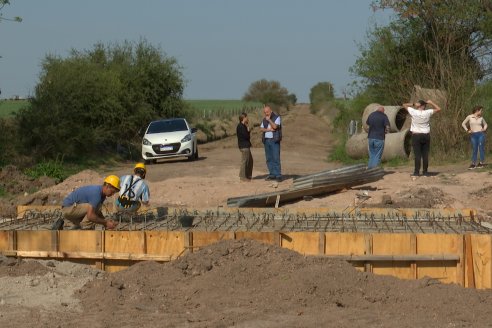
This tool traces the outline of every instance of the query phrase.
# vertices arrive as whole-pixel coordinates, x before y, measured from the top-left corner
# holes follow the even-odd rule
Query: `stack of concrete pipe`
[[[390,132],[386,134],[384,152],[383,150],[382,160],[385,161],[398,157],[403,158],[409,158],[411,147],[411,136],[409,130],[411,120],[406,110],[400,106],[383,106],[390,123]],[[354,135],[346,142],[346,152],[348,156],[354,159],[360,159],[368,156],[368,127],[366,123],[368,116],[377,109],[381,104],[374,103],[367,106],[363,112],[362,121],[363,132]]]

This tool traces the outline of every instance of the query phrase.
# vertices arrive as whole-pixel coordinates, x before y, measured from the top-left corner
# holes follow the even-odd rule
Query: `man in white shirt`
[[[423,101],[425,100],[420,100],[414,104],[408,103],[403,104],[403,106],[408,112],[412,118],[410,131],[412,132],[412,144],[415,158],[414,167],[414,172],[411,176],[415,177],[419,176],[420,172],[421,162],[422,162],[423,175],[428,177],[428,158],[430,147],[430,119],[432,115],[441,111],[441,108],[431,100]],[[426,109],[427,104],[431,105],[434,109]]]

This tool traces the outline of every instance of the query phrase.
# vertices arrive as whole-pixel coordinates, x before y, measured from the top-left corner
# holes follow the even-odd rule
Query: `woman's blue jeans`
[[[485,133],[483,132],[473,132],[475,133],[471,133],[470,138],[472,146],[472,163],[475,164],[477,163],[477,154],[479,151],[480,155],[480,162],[484,164],[485,158]]]

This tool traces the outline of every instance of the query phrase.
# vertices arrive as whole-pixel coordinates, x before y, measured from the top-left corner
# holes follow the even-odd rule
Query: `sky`
[[[262,79],[279,81],[289,92],[295,94],[299,102],[309,102],[309,90],[319,82],[329,81],[334,85],[336,94],[340,97],[355,78],[348,71],[360,54],[358,44],[364,43],[369,27],[389,21],[390,13],[380,12],[374,13],[370,7],[371,0],[145,0],[138,1],[122,0],[10,0],[10,5],[3,8],[2,16],[6,18],[21,16],[22,22],[0,21],[0,82],[1,98],[9,98],[16,95],[25,97],[33,95],[41,70],[41,61],[49,54],[67,58],[71,49],[90,50],[96,43],[113,44],[128,41],[136,42],[143,39],[162,50],[165,55],[176,59],[182,71],[186,85],[184,92],[184,99],[241,99],[252,82]]]

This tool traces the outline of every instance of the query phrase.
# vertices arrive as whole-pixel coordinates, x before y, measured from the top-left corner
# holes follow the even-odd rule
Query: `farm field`
[[[190,106],[191,110],[196,111],[195,115],[202,119],[217,118],[235,116],[239,115],[242,112],[250,112],[254,110],[262,108],[262,104],[259,102],[248,102],[240,100],[184,100]]]
[[[27,101],[29,100],[0,100],[0,117],[5,117],[10,115],[16,112],[22,108],[27,106],[29,102]]]

